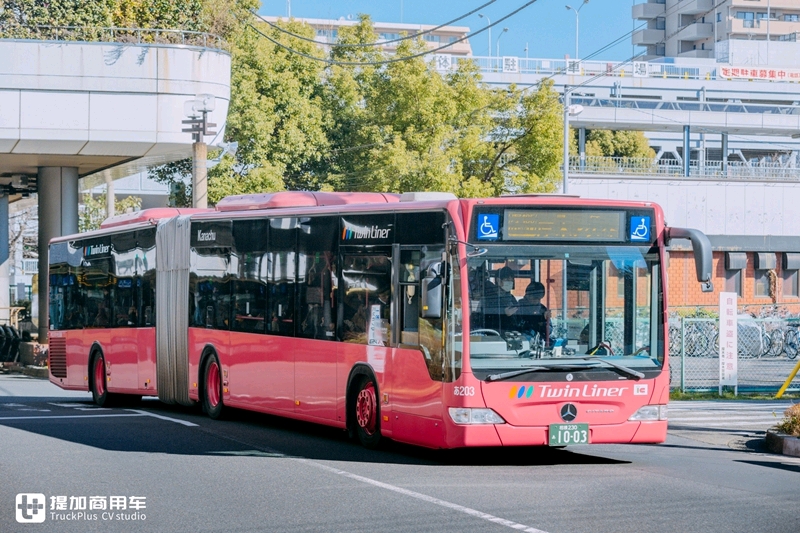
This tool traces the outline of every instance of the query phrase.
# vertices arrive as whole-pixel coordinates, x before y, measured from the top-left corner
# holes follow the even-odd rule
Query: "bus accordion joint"
[[[699,230],[686,228],[668,227],[665,231],[665,244],[669,245],[671,239],[687,239],[691,241],[694,255],[697,279],[701,284],[701,288],[702,292],[713,292],[712,273],[712,249],[711,244],[707,236]]]

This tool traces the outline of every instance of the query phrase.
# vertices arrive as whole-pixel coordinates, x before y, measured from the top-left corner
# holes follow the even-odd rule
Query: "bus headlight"
[[[646,405],[637,410],[629,419],[629,421],[665,421],[668,419],[667,414],[667,405]]]
[[[460,408],[450,407],[449,412],[450,416],[454,423],[463,425],[470,424],[504,424],[505,420],[492,409],[478,408]]]

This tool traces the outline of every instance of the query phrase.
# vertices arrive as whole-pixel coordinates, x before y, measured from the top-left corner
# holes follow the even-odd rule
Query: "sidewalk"
[[[9,401],[13,398],[25,397],[71,399],[77,399],[91,401],[92,397],[90,392],[70,391],[64,390],[51,383],[47,379],[36,378],[20,374],[13,373],[11,374],[0,374],[0,402],[4,403]]]

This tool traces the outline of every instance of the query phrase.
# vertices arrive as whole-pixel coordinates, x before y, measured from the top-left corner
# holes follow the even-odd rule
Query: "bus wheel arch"
[[[379,392],[378,383],[373,370],[368,364],[357,364],[351,371],[348,379],[346,399],[346,426],[351,437],[357,437],[361,444],[367,448],[374,449],[378,447],[382,439],[381,433]]]
[[[209,345],[204,350],[200,365],[199,387],[200,401],[203,412],[213,419],[220,419],[224,417],[225,410],[222,395],[222,371],[218,354],[215,348]]]

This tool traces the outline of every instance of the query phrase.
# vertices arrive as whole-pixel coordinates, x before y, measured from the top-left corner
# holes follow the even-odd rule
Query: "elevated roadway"
[[[75,31],[53,32],[42,39],[0,39],[0,227],[8,221],[8,199],[39,192],[39,273],[48,271],[47,243],[54,237],[78,232],[78,179],[86,179],[85,188],[139,171],[151,166],[192,156],[192,135],[182,132],[185,103],[201,93],[215,96],[215,109],[209,113],[209,121],[220,125],[211,144],[223,138],[230,94],[230,55],[215,36],[182,31],[98,29],[97,34],[109,41],[95,42],[60,40],[61,35],[75,40]],[[46,340],[48,276],[42,275],[38,283],[39,336]],[[8,245],[0,240],[0,307],[8,306]]]

